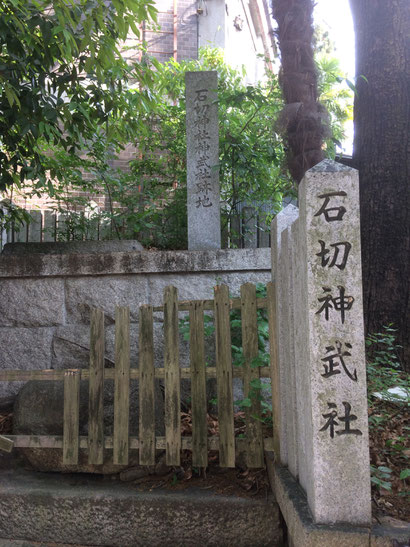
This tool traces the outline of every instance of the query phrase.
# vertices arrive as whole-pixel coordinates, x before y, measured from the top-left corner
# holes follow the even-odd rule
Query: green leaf
[[[260,389],[264,387],[264,385],[260,379],[254,379],[250,381],[250,387],[251,387],[255,389]]]
[[[392,472],[393,471],[389,468],[384,466],[379,466],[377,469],[382,472],[384,473],[391,474]]]
[[[245,398],[237,402],[239,407],[247,407],[247,408],[252,406],[252,402],[250,398],[248,397],[249,398]]]

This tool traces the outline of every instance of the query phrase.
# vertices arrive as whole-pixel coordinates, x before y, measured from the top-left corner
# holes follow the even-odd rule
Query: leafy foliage
[[[157,16],[153,1],[143,2],[139,0],[118,0],[108,3],[103,0],[29,0],[4,0],[0,6],[0,126],[1,141],[0,156],[0,191],[13,184],[19,185],[27,180],[36,180],[35,188],[39,192],[46,187],[49,194],[53,194],[52,179],[59,175],[57,164],[48,176],[45,162],[49,146],[60,145],[72,155],[86,146],[87,141],[94,138],[95,131],[112,115],[121,116],[126,108],[128,98],[123,86],[132,76],[145,85],[150,76],[143,71],[141,65],[131,68],[121,54],[119,44],[131,31],[138,37],[139,31],[138,23]],[[146,93],[139,93],[139,107],[144,106],[149,97]]]
[[[46,162],[49,171],[60,175],[59,181],[54,182],[53,197],[59,204],[59,209],[69,212],[70,224],[78,230],[76,237],[82,238],[90,233],[90,226],[83,225],[84,208],[91,209],[93,198],[98,193],[108,195],[109,206],[107,211],[92,210],[89,221],[113,226],[118,238],[137,238],[147,245],[162,248],[187,248],[186,187],[185,83],[184,76],[188,70],[217,70],[219,75],[218,97],[220,120],[220,173],[223,219],[227,226],[232,215],[236,215],[237,202],[245,201],[270,202],[274,211],[280,208],[283,195],[289,192],[291,183],[283,164],[284,152],[281,138],[272,131],[272,122],[282,105],[276,77],[270,74],[270,81],[263,85],[247,86],[243,84],[243,74],[225,64],[221,50],[205,49],[200,52],[200,60],[156,64],[153,72],[149,59],[145,57],[146,71],[151,73],[149,92],[151,102],[145,110],[140,109],[140,88],[130,87],[123,91],[126,116],[118,111],[109,115],[104,127],[95,124],[93,137],[87,140],[81,157],[76,158],[62,147],[54,147]],[[134,146],[135,154],[127,169],[117,167],[120,151],[128,141]],[[70,189],[81,190],[81,197],[70,195]],[[64,236],[71,237],[72,233],[67,231]]]
[[[381,466],[376,467],[372,465],[370,466],[371,476],[371,482],[379,488],[383,488],[387,490],[391,490],[392,485],[390,480],[392,471],[389,467]]]
[[[407,393],[410,398],[410,388],[409,377],[400,370],[400,363],[398,359],[397,354],[399,348],[396,343],[396,331],[391,324],[384,327],[384,330],[380,333],[369,334],[366,339],[366,343],[368,356],[367,369],[367,375],[369,399],[369,405],[371,407],[375,392],[379,392],[386,400],[390,399],[388,389],[394,387],[402,387]]]
[[[186,187],[185,83],[184,76],[187,71],[218,70],[219,145],[220,149],[219,168],[221,188],[222,213],[226,227],[231,216],[237,214],[237,203],[245,201],[269,201],[279,210],[283,195],[289,191],[291,184],[283,165],[284,153],[282,139],[272,131],[272,122],[277,116],[282,104],[279,87],[275,76],[270,74],[267,83],[246,86],[243,82],[243,74],[225,64],[221,50],[207,48],[201,50],[199,60],[166,63],[157,69],[154,91],[157,95],[155,111],[146,115],[146,123],[150,130],[139,138],[137,144],[140,154],[131,164],[132,171],[142,186],[155,194],[156,189],[165,200],[184,197],[183,193],[176,195],[172,189]],[[179,228],[186,229],[185,208],[180,207],[179,211],[185,216],[179,219]],[[179,241],[186,241],[186,233],[179,233]],[[155,244],[162,247],[162,241]]]
[[[58,235],[59,239],[93,239],[98,231],[100,238],[137,238],[145,245],[160,248],[187,248],[186,187],[185,72],[195,70],[218,70],[218,100],[220,123],[220,172],[223,228],[234,246],[236,235],[232,219],[239,217],[238,205],[270,203],[270,210],[265,221],[268,225],[273,214],[279,210],[284,196],[293,192],[292,183],[285,167],[285,151],[282,139],[272,128],[283,105],[277,77],[269,73],[265,84],[247,85],[243,83],[244,73],[231,68],[224,62],[222,50],[208,48],[201,50],[199,60],[166,63],[162,65],[144,55],[138,65],[126,64],[117,43],[130,29],[139,34],[130,14],[143,15],[142,6],[134,0],[122,0],[112,14],[103,10],[101,0],[83,0],[69,9],[63,0],[57,0],[54,9],[41,12],[42,4],[29,5],[31,10],[37,9],[46,22],[33,29],[23,16],[27,41],[30,33],[39,33],[27,73],[22,71],[22,52],[16,81],[7,79],[11,74],[5,73],[3,98],[4,116],[0,118],[0,128],[3,132],[0,189],[8,185],[24,186],[27,180],[33,180],[28,196],[48,193],[56,210],[64,214],[65,221]],[[119,155],[131,143],[135,158],[125,166]],[[55,63],[52,69],[36,60],[41,48],[49,52],[47,59]],[[340,110],[335,109],[335,140],[341,139]],[[94,201],[97,195],[104,195],[106,206],[100,209]],[[23,218],[15,209],[8,209],[16,224]],[[93,21],[79,17],[78,7],[83,8]],[[13,88],[16,97],[9,102],[5,89]],[[59,28],[64,17],[70,18],[65,32]],[[327,77],[324,92],[331,90],[333,81]],[[155,15],[151,4],[144,4],[147,14]],[[113,19],[112,24],[102,30],[105,17]],[[59,41],[60,33],[71,46]],[[62,51],[57,63],[56,58],[59,46]],[[11,124],[13,135],[6,128]]]
[[[345,122],[353,119],[353,94],[350,81],[346,79],[344,74],[341,69],[337,58],[322,54],[316,57],[316,65],[318,69],[318,82],[319,102],[325,106],[330,118],[331,136],[326,139],[327,153],[334,158],[336,151],[336,146],[342,149],[342,143],[345,137],[344,128]]]
[[[248,397],[235,401],[235,404],[241,409],[252,406],[252,400],[256,400],[260,401],[261,409],[261,415],[257,417],[264,423],[271,424],[272,420],[272,407],[267,401],[267,397],[261,394],[264,391],[270,391],[270,384],[260,379],[253,379],[250,383]],[[269,355],[267,348],[269,337],[269,329],[267,311],[265,308],[258,308],[257,313],[258,345],[259,352],[257,356],[251,361],[251,368],[269,366]],[[241,310],[233,308],[230,312],[231,339],[232,363],[234,367],[238,367],[243,366],[244,360],[242,342],[242,329]],[[204,329],[205,337],[213,337],[215,333],[214,318],[209,314],[204,314]],[[189,316],[180,320],[179,328],[185,340],[189,340]],[[256,286],[256,294],[257,298],[266,298],[267,293],[265,284],[258,283]],[[216,399],[211,399],[210,404],[217,404]]]
[[[389,392],[389,388],[400,387],[410,399],[410,384],[408,374],[400,370],[400,365],[397,355],[399,349],[396,340],[396,330],[390,325],[386,325],[382,332],[368,335],[366,339],[367,353],[367,373],[371,459],[372,463],[370,467],[372,484],[377,488],[379,497],[383,491],[392,492],[401,495],[406,495],[406,487],[405,483],[409,476],[408,435],[408,405],[405,400],[398,402]],[[375,393],[379,394],[383,399],[376,398]]]

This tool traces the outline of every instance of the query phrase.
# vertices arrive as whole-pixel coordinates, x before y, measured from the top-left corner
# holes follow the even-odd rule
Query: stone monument
[[[347,523],[365,525],[371,523],[368,427],[362,293],[358,171],[325,159],[307,172],[299,188],[299,210],[290,205],[274,219],[272,229],[274,277],[276,291],[279,355],[280,415],[280,459],[305,490],[314,521],[319,524]]]
[[[217,71],[212,71],[186,72],[186,127],[187,149],[187,202],[188,224],[188,250],[198,250],[221,249],[220,195],[218,163],[219,159],[218,144],[219,139],[218,130],[217,85]]]

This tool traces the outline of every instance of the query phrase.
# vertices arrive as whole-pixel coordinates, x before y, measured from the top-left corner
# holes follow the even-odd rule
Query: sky
[[[341,68],[346,73],[348,78],[354,81],[355,73],[355,59],[354,36],[353,23],[348,0],[316,0],[316,5],[314,11],[314,18],[316,23],[320,23],[323,27],[329,31],[329,35],[331,39],[335,44],[336,50],[336,55],[339,59]],[[343,145],[344,153],[351,155],[353,146],[353,122],[349,122],[345,124],[346,139]]]
[[[314,16],[315,22],[321,23],[329,32],[331,38],[335,43],[337,52],[337,56],[340,60],[342,69],[348,73],[348,77],[354,78],[354,37],[353,24],[348,0],[316,0],[316,5],[314,11]]]

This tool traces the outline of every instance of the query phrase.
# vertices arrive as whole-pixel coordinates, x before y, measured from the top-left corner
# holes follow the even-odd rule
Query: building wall
[[[269,40],[270,24],[265,12],[264,0],[199,0],[200,11],[198,21],[199,47],[211,46],[224,48],[225,57],[228,64],[239,69],[244,65],[246,72],[246,83],[254,83],[263,79],[265,71],[265,61],[259,55],[265,55],[271,60],[273,56],[271,44]]]
[[[198,52],[198,33],[197,10],[197,2],[194,0],[159,0],[155,3],[158,10],[158,21],[160,29],[150,28],[146,28],[144,32],[144,39],[147,43],[148,50],[148,54],[152,55],[160,61],[165,62],[172,58],[179,61],[187,59],[196,59]]]

